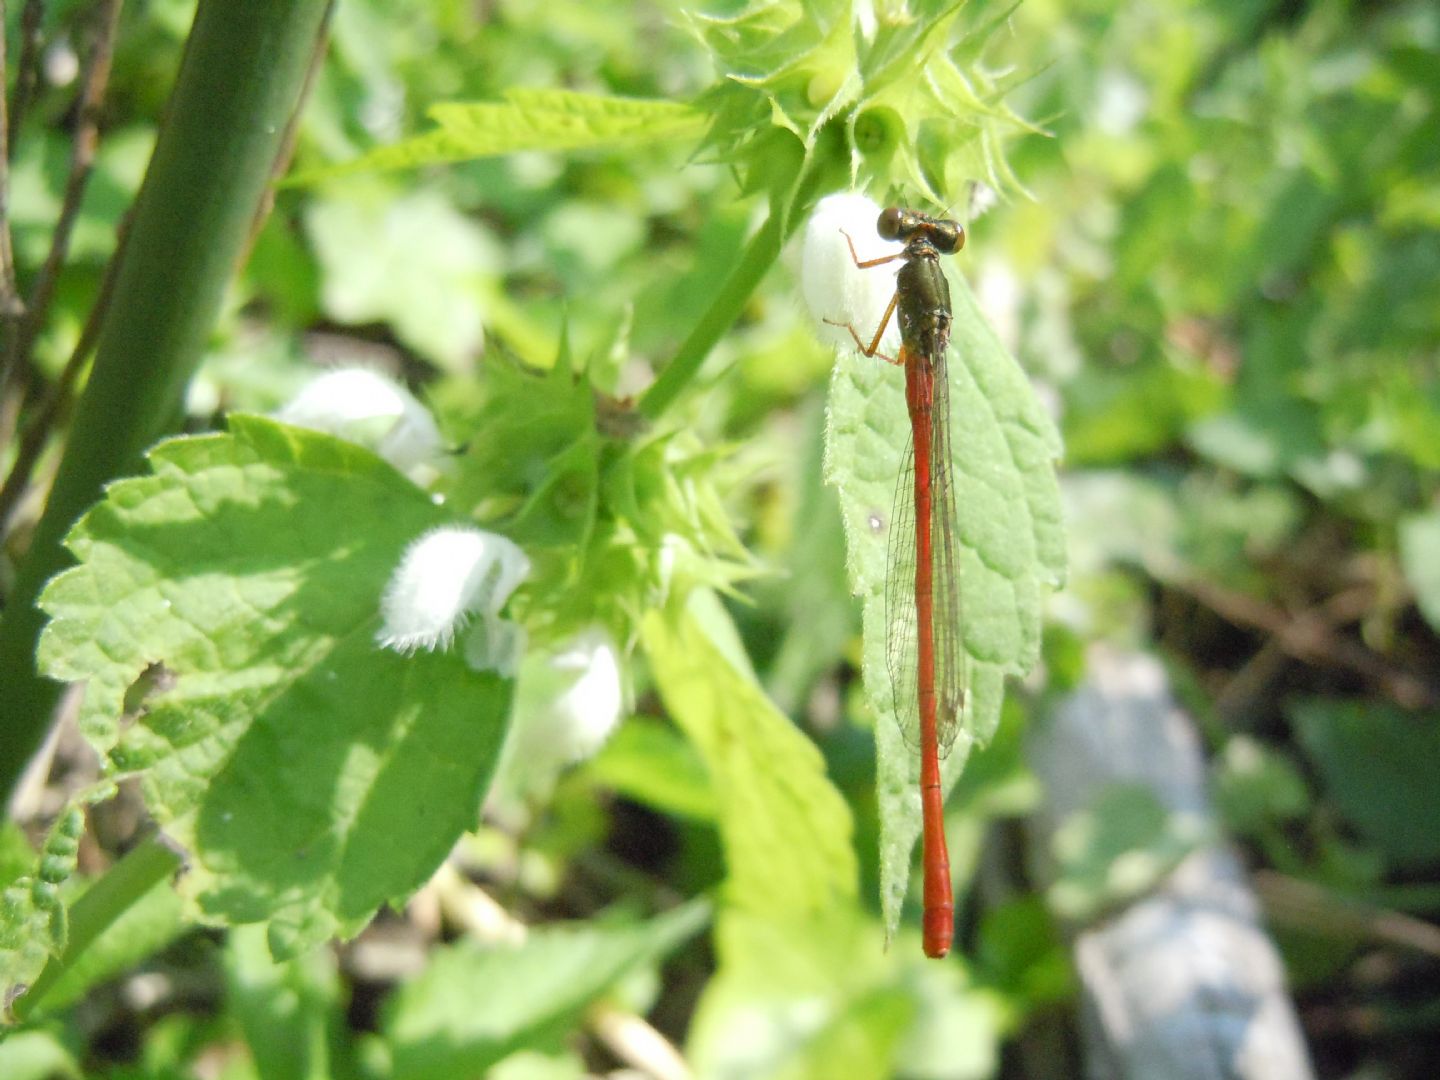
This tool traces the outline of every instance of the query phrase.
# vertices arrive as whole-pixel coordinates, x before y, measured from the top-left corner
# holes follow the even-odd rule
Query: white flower
[[[608,631],[595,624],[563,642],[551,654],[527,657],[520,679],[512,727],[490,796],[490,808],[517,804],[529,798],[544,798],[563,768],[597,754],[620,720],[625,704],[624,682],[619,649]]]
[[[442,526],[425,533],[409,546],[387,584],[381,603],[382,626],[376,637],[377,644],[401,652],[447,648],[456,634],[475,614],[493,620],[531,568],[525,554],[507,538],[469,526]]]
[[[314,379],[275,414],[278,419],[294,425],[332,434],[369,448],[404,473],[410,474],[418,468],[435,466],[444,452],[440,433],[429,410],[399,384],[377,372],[363,368],[336,369]]]
[[[466,661],[471,668],[478,671],[493,671],[506,678],[515,678],[526,650],[528,637],[523,626],[487,613],[472,626],[466,637],[464,646]]]
[[[557,743],[572,762],[593,756],[608,738],[620,718],[622,705],[622,687],[618,648],[609,633],[602,627],[595,625],[569,639],[549,662],[554,670],[573,679],[569,687],[555,699],[550,709]]]
[[[840,348],[856,349],[855,339],[845,326],[850,325],[867,346],[895,293],[895,276],[901,261],[867,269],[857,267],[846,240],[847,233],[861,261],[898,253],[904,244],[880,239],[876,226],[882,208],[866,196],[856,193],[840,193],[821,198],[805,227],[801,251],[801,284],[806,303],[815,319],[821,339]],[[890,356],[898,355],[899,330],[893,315],[878,350]]]

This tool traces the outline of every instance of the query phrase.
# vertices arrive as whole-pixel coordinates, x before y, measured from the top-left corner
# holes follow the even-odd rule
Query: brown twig
[[[109,76],[123,0],[102,0],[95,40],[88,56],[75,118],[70,171],[49,252],[35,280],[27,308],[5,335],[5,387],[17,387],[51,304],[89,177],[92,173],[98,137],[99,114]],[[113,267],[119,262],[113,256],[81,338],[60,377],[24,431],[11,469],[0,489],[0,536],[4,533],[53,427],[68,410],[75,384],[92,349],[109,295]],[[5,394],[11,406],[18,406],[18,394]]]
[[[102,0],[98,16],[98,30],[87,60],[72,140],[71,164],[62,204],[49,251],[32,289],[17,346],[17,363],[25,363],[42,326],[67,254],[70,240],[86,186],[92,171],[98,139],[99,115],[110,72],[119,18],[124,0]]]
[[[15,509],[24,492],[49,435],[67,415],[74,398],[74,389],[97,344],[102,323],[113,293],[115,279],[129,230],[127,218],[118,231],[116,249],[108,263],[98,292],[80,336],[60,376],[25,428],[10,471],[0,488],[0,537],[4,537]]]
[[[40,61],[41,34],[45,7],[44,0],[26,0],[21,19],[21,49],[13,98],[10,105],[7,137],[10,145],[14,146],[38,81]]]
[[[1440,926],[1401,912],[1345,897],[1315,884],[1269,871],[1255,871],[1252,881],[1269,914],[1287,925],[1334,937],[1353,937],[1408,949],[1434,957],[1440,957]]]
[[[1289,612],[1259,600],[1192,577],[1177,581],[1178,587],[1227,620],[1261,630],[1271,635],[1282,650],[1293,658],[1309,664],[1331,664],[1354,671],[1379,686],[1388,697],[1404,708],[1432,706],[1440,702],[1440,687],[1425,677],[1406,670],[1378,655],[1363,645],[1337,632],[1332,624],[1334,615],[1326,605],[1296,613]],[[1346,605],[1341,605],[1338,614],[1343,614]]]
[[[24,307],[19,298],[16,282],[9,216],[9,163],[8,112],[3,92],[0,92],[0,319],[9,324],[23,313]],[[7,59],[4,35],[0,33],[0,88],[7,83]],[[0,27],[4,26],[6,19],[6,7],[4,0],[0,0]],[[0,384],[3,384],[3,372],[0,372]]]

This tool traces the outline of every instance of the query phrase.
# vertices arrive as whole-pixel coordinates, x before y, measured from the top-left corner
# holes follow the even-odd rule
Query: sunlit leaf
[[[687,609],[672,620],[657,612],[647,617],[643,625],[643,646],[670,714],[698,749],[710,774],[718,805],[718,820],[726,857],[726,902],[782,922],[822,911],[855,897],[857,868],[850,843],[851,819],[843,799],[826,777],[820,752],[767,698],[751,673],[727,616],[710,594],[696,591]]]
[[[82,564],[54,579],[41,599],[52,620],[41,642],[40,660],[51,677],[87,681],[81,728],[114,771],[139,773],[149,809],[190,858],[182,886],[197,898],[203,917],[228,922],[271,920],[271,944],[278,954],[360,929],[382,903],[404,896],[427,878],[475,816],[502,741],[512,684],[469,669],[460,655],[445,653],[396,654],[375,645],[381,592],[409,542],[448,518],[426,494],[369,452],[338,439],[253,417],[234,416],[229,433],[171,440],[150,452],[154,475],[118,482],[76,527],[67,543]]]

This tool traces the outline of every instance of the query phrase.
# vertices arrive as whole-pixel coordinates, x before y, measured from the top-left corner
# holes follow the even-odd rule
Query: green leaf
[[[1424,865],[1440,857],[1440,787],[1434,780],[1440,772],[1440,724],[1435,713],[1409,714],[1376,702],[1314,700],[1297,705],[1291,712],[1301,743],[1320,771],[1328,796],[1362,837],[1387,857],[1402,865]]]
[[[263,927],[237,927],[228,936],[224,960],[229,1001],[241,1025],[258,1074],[263,1077],[284,1077],[296,1080],[324,1080],[339,1073],[331,1059],[331,1047],[338,1044],[342,1023],[335,954],[326,946],[278,963],[269,954]]]
[[[52,618],[39,646],[42,668],[52,679],[88,680],[80,728],[115,771],[140,773],[148,808],[191,860],[182,882],[208,919],[237,923],[272,919],[271,944],[278,954],[363,927],[379,905],[405,895],[428,877],[474,817],[500,751],[512,684],[469,669],[459,654],[398,655],[374,645],[381,592],[408,543],[448,518],[425,494],[373,454],[348,442],[255,417],[231,416],[229,433],[167,441],[150,452],[153,476],[123,480],[74,528],[68,544],[82,564],[54,578],[40,601]],[[150,686],[149,694],[129,695],[137,681]]]
[[[1433,629],[1440,633],[1440,511],[1432,511],[1403,519],[1399,524],[1399,550],[1401,566],[1406,578],[1414,592],[1419,610]]]
[[[780,922],[810,917],[855,897],[857,868],[850,840],[852,823],[843,799],[825,775],[823,759],[814,744],[774,707],[755,680],[727,615],[711,593],[696,589],[687,608],[671,617],[653,612],[643,622],[642,641],[667,711],[699,751],[708,769],[718,803],[719,826],[727,863],[725,898],[728,903]]]
[[[614,926],[582,924],[533,930],[520,945],[481,944],[469,939],[436,951],[426,971],[403,986],[387,1007],[383,1029],[393,1051],[394,1075],[411,1080],[483,1075],[494,1064],[519,1049],[539,1048],[570,1029],[583,1009],[632,970],[659,959],[698,931],[708,919],[708,906],[697,901],[643,924]]]
[[[738,170],[744,190],[778,189],[774,135],[783,133],[800,141],[807,173],[831,159],[854,179],[858,173],[878,187],[905,185],[939,204],[966,179],[983,179],[998,189],[1017,185],[999,150],[1001,136],[1029,127],[998,101],[1005,88],[977,58],[998,22],[976,22],[959,30],[963,5],[948,0],[883,10],[843,0],[766,0],[750,3],[728,16],[691,16],[691,26],[715,55],[716,67],[728,76],[701,99],[715,118],[706,135],[706,151]],[[805,205],[792,208],[801,217]]]
[[[954,317],[949,363],[952,467],[960,518],[955,524],[960,543],[961,601],[971,683],[963,731],[942,767],[942,786],[947,793],[962,770],[972,744],[987,742],[998,721],[1005,674],[1026,674],[1038,659],[1044,593],[1064,579],[1065,553],[1054,461],[1060,452],[1059,437],[1022,372],[985,323],[963,279],[951,285]],[[837,487],[846,530],[850,585],[863,607],[863,672],[869,700],[877,717],[878,788],[881,825],[881,894],[887,930],[893,936],[909,879],[912,852],[921,827],[917,760],[902,741],[886,659],[884,594],[888,538],[896,481],[910,436],[900,369],[847,350],[837,363],[831,385],[826,478]]]
[[[1237,831],[1260,833],[1274,825],[1302,818],[1310,809],[1310,799],[1302,774],[1290,758],[1246,735],[1235,735],[1228,740],[1221,755],[1214,783],[1216,802],[1227,825]]]
[[[559,151],[630,146],[645,142],[690,141],[705,131],[706,115],[680,102],[626,98],[550,89],[510,89],[501,103],[449,103],[433,106],[427,115],[438,125],[437,129],[376,150],[337,166],[305,171],[286,180],[292,186],[355,173],[407,169],[524,151]]]

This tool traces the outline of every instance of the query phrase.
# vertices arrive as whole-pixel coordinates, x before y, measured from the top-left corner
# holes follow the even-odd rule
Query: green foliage
[[[672,729],[637,716],[629,719],[615,734],[589,765],[589,772],[597,781],[613,792],[646,804],[664,813],[713,822],[718,814],[714,789],[697,752]]]
[[[106,919],[95,936],[74,956],[63,956],[49,985],[38,983],[20,1004],[30,1013],[37,997],[41,997],[45,1013],[52,1015],[81,999],[93,989],[133,968],[178,937],[187,926],[180,899],[168,877],[161,877],[138,897],[125,904],[114,919]],[[66,897],[76,920],[85,909],[86,893]],[[75,945],[75,934],[72,930],[70,945]]]
[[[571,927],[556,926],[533,931],[518,945],[481,945],[469,940],[438,950],[424,973],[401,988],[386,1009],[383,1034],[392,1057],[394,1074],[419,1080],[481,1074],[518,1049],[535,1046],[548,1047],[574,1024],[580,1013],[635,968],[655,963],[703,927],[708,914],[705,904],[696,902],[645,923],[615,920]]]
[[[345,0],[296,138],[295,166],[215,327],[187,404],[186,431],[209,431],[225,411],[275,409],[322,363],[372,365],[423,389],[447,448],[423,490],[356,447],[252,417],[156,449],[150,475],[117,483],[71,536],[80,563],[47,592],[49,671],[88,681],[81,725],[103,762],[97,782],[64,744],[34,820],[0,841],[0,964],[23,1026],[0,1042],[0,1076],[225,1076],[488,1075],[504,1079],[579,1077],[598,1066],[599,1016],[646,1009],[699,1076],[990,1077],[1033,1011],[1068,1006],[1076,988],[1055,916],[1100,917],[1155,883],[1208,834],[1137,791],[1117,791],[1062,835],[1055,890],[967,888],[1022,861],[992,857],[993,827],[1045,797],[1024,764],[1024,727],[1081,679],[1092,640],[1164,649],[1217,758],[1216,805],[1250,864],[1316,883],[1315,911],[1273,908],[1293,981],[1366,1030],[1328,1028],[1318,1047],[1381,1072],[1431,1064],[1412,1038],[1435,1009],[1403,917],[1435,921],[1434,693],[1440,604],[1437,141],[1440,22],[1432,4],[1044,4],[774,0],[694,11],[666,3],[476,5],[468,0]],[[898,460],[908,436],[896,373],[876,359],[834,359],[799,316],[783,248],[819,196],[846,187],[961,217],[970,241],[950,271],[957,312],[950,366],[971,690],[968,732],[944,766],[960,938],[945,964],[923,961],[905,902],[919,821],[913,762],[893,720],[877,614]],[[477,820],[515,705],[510,683],[469,669],[457,651],[401,657],[373,645],[385,580],[412,538],[439,523],[477,523],[520,544],[533,570],[507,611],[530,635],[527,693],[574,683],[572,709],[610,694],[542,668],[570,637],[601,625],[616,642],[622,721],[601,753],[545,794],[504,792],[451,860],[531,930],[522,946],[486,944],[428,891],[393,913]],[[118,226],[139,186],[195,5],[167,0],[123,21],[94,171],[22,395],[14,398],[25,424],[45,399],[94,305]],[[76,86],[45,80],[13,147],[8,215],[22,292],[39,274],[66,188]],[[152,837],[95,878],[74,875],[81,805],[92,821],[82,871],[132,843],[137,793],[189,867]],[[86,4],[46,5],[49,62],[84,57]],[[426,963],[407,986],[364,967],[375,943]],[[0,559],[23,553],[44,489],[30,489]],[[150,341],[139,337],[134,380],[111,405],[120,414],[149,386]],[[358,931],[379,910],[373,935],[337,952],[316,943]],[[55,431],[36,475],[87,431]],[[714,920],[695,907],[641,921],[713,888]],[[134,1036],[123,1067],[94,1030]],[[9,5],[12,77],[23,5]],[[1068,557],[1072,584],[1040,613]],[[153,986],[173,988],[150,1010],[132,1004]],[[1055,490],[1057,426],[1070,470]]]
[[[83,564],[53,580],[42,601],[52,618],[41,645],[42,662],[55,678],[89,678],[80,724],[87,737],[118,773],[140,773],[148,806],[189,857],[186,888],[205,917],[242,923],[270,919],[272,946],[280,956],[362,927],[378,907],[423,882],[471,821],[499,752],[510,691],[507,681],[470,670],[456,654],[401,656],[375,648],[380,592],[408,542],[447,518],[421,491],[369,452],[331,437],[237,415],[228,434],[170,441],[150,453],[153,476],[118,482],[76,528],[69,544]],[[137,680],[159,669],[164,673],[139,703],[125,699]]]
[[[674,621],[653,613],[645,622],[643,640],[658,686],[676,722],[696,746],[710,773],[717,800],[717,817],[727,861],[725,899],[735,909],[765,912],[767,919],[782,923],[804,920],[854,898],[856,885],[849,812],[825,777],[818,752],[763,695],[722,610],[705,593],[696,593],[684,615]]]
[[[240,926],[230,933],[225,954],[226,983],[258,1075],[321,1079],[342,1073],[335,1060],[340,1041],[341,1009],[340,986],[332,953],[320,948],[284,961],[272,959],[263,926]]]
[[[786,0],[751,4],[732,17],[692,16],[692,22],[728,77],[700,100],[716,119],[707,138],[707,149],[739,170],[746,190],[777,190],[774,157],[789,137],[799,143],[808,167],[817,155],[833,154],[861,187],[896,185],[945,206],[964,180],[983,179],[1000,188],[1014,181],[999,150],[1000,138],[1025,126],[1000,100],[1008,85],[975,62],[995,24],[980,21],[996,15],[994,4],[973,15],[958,4],[929,0],[904,10],[892,7],[862,8],[845,0]]]
[[[505,103],[443,104],[432,107],[428,114],[438,129],[379,149],[343,165],[300,173],[288,179],[291,184],[308,183],[354,173],[404,169],[531,150],[568,151],[615,147],[638,142],[688,140],[703,130],[703,114],[679,103],[625,99],[559,90],[527,90],[515,88],[505,91]]]
[[[1299,739],[1321,775],[1327,795],[1352,828],[1374,849],[1398,865],[1426,865],[1440,856],[1440,792],[1433,781],[1440,764],[1440,733],[1434,714],[1409,715],[1374,703],[1311,701],[1295,705],[1293,712]]]
[[[388,323],[401,341],[432,362],[449,369],[462,369],[481,344],[486,285],[498,262],[486,232],[454,209],[437,191],[422,189],[409,193],[373,183],[352,184],[336,196],[314,200],[305,219],[322,275],[321,306],[326,315],[346,324]]]
[[[80,1080],[84,1076],[79,1063],[54,1033],[44,1030],[11,1031],[0,1043],[0,1071],[10,1080],[54,1080],[59,1077],[68,1080]]]
[[[1416,604],[1433,629],[1440,631],[1440,512],[1433,511],[1404,518],[1399,524],[1399,553],[1401,565],[1406,577],[1416,594]]]

